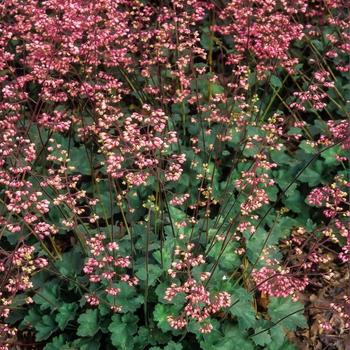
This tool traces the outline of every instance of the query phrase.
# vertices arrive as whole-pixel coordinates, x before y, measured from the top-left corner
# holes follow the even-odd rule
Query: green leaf
[[[49,316],[48,315],[44,315],[41,320],[35,326],[35,328],[37,332],[35,338],[38,342],[45,340],[50,337],[53,332],[57,330],[57,325],[53,319]]]
[[[164,350],[182,350],[183,348],[183,347],[179,342],[178,344],[172,341],[170,341],[167,346],[165,346]]]
[[[154,319],[157,323],[158,326],[164,333],[170,330],[172,330],[171,329],[167,320],[167,317],[171,315],[178,315],[179,311],[182,307],[182,305],[157,304],[154,310],[153,315]]]
[[[273,87],[278,88],[282,87],[282,82],[277,76],[273,75],[271,75],[271,77],[270,82]]]
[[[211,90],[214,95],[219,94],[225,93],[224,92],[225,90],[224,89],[221,85],[215,84],[211,84],[209,85],[211,89]]]
[[[308,183],[311,187],[317,186],[321,182],[322,176],[322,161],[321,163],[317,161],[311,165],[306,168],[299,177],[300,182]]]
[[[153,264],[149,264],[151,265],[148,265],[148,274],[145,267],[145,266],[140,267],[136,273],[136,275],[141,281],[145,281],[146,282],[148,277],[148,286],[152,286],[156,281],[158,277],[162,274],[162,271],[159,266]]]
[[[134,346],[135,350],[144,350],[146,344],[150,345],[148,346],[159,344],[164,344],[168,342],[169,342],[170,334],[166,334],[162,332],[155,327],[148,327],[142,326],[138,328],[138,334],[133,336],[134,340]]]
[[[302,129],[297,127],[290,127],[287,133],[287,135],[298,135],[302,134]]]
[[[134,344],[133,336],[137,331],[137,325],[138,319],[135,315],[127,314],[122,317],[119,315],[113,315],[112,320],[108,328],[111,333],[111,338],[112,344],[118,348],[119,350],[123,350],[132,349]]]
[[[268,310],[271,317],[272,322],[281,326],[291,331],[295,331],[297,327],[306,328],[307,324],[305,317],[303,314],[304,309],[302,304],[299,302],[293,302],[291,298],[275,298],[271,297],[269,306]]]
[[[311,42],[317,50],[321,51],[320,52],[324,50],[324,45],[320,40],[314,39],[315,40],[311,40]]]
[[[95,337],[94,339],[90,338],[81,338],[74,341],[72,345],[74,346],[70,348],[68,349],[70,350],[77,350],[75,349],[84,350],[99,350],[100,348],[101,340],[100,342],[100,337],[97,337],[97,340]]]
[[[265,241],[267,237],[267,232],[261,227],[259,227],[253,237],[250,238],[250,233],[245,233],[245,236],[247,240],[247,255],[250,262],[255,263],[259,257],[260,253],[263,248]]]
[[[230,309],[230,313],[235,317],[237,317],[239,328],[243,330],[250,328],[255,326],[256,320],[256,314],[254,309],[252,305],[252,297],[250,293],[245,289],[240,287],[236,289],[232,292],[232,299],[233,305]]]
[[[306,152],[306,153],[311,154],[315,154],[317,153],[317,149],[312,145],[308,142],[304,140],[300,142],[299,148],[300,148]]]
[[[340,145],[336,145],[336,146],[330,148],[321,153],[321,157],[326,160],[325,161],[324,163],[328,166],[337,165],[340,163],[336,160],[336,156],[339,155],[340,155],[341,149],[340,150]]]
[[[253,335],[252,338],[255,344],[258,345],[263,346],[268,344],[271,343],[271,337],[268,330],[264,331],[264,328],[262,327],[257,327],[255,330],[255,334],[257,334],[258,335]],[[261,332],[260,334],[258,333]]]
[[[225,252],[221,257],[219,261],[219,264],[223,269],[232,271],[231,270],[234,268],[239,266],[241,262],[241,260],[239,256],[234,252],[234,244],[230,243],[227,247]],[[221,247],[222,249],[221,244],[217,243],[213,247],[209,253],[209,256],[215,261],[219,255],[220,253]]]
[[[285,333],[283,329],[284,328],[279,325],[275,326],[270,329],[270,332],[272,340],[268,347],[269,350],[283,350],[285,345]]]
[[[301,213],[304,208],[305,210],[305,206],[303,202],[303,199],[300,192],[296,189],[297,185],[294,183],[291,187],[286,193],[286,198],[282,199],[284,205],[289,209],[295,212],[296,213]]]
[[[208,50],[213,47],[213,42],[212,38],[209,33],[203,32],[201,36],[200,43],[203,48],[207,50]]]
[[[58,307],[59,303],[58,298],[58,284],[53,282],[51,283],[47,283],[44,287],[39,289],[39,290],[33,298],[33,299],[35,303],[40,305],[40,310],[53,309],[59,308]]]
[[[282,150],[274,150],[270,152],[271,158],[271,159],[278,164],[290,164],[292,158]]]
[[[269,239],[268,240],[268,244],[274,244],[278,243],[279,240],[288,237],[290,231],[293,227],[297,225],[297,224],[296,220],[288,216],[283,216],[278,219],[277,223],[273,224]]]
[[[90,162],[87,155],[85,147],[80,148],[76,147],[71,147],[69,155],[69,157],[71,160],[70,164],[75,167],[75,168],[74,172],[78,172],[81,174],[87,175],[91,175],[91,167]]]
[[[162,251],[159,249],[152,253],[153,256],[159,264],[163,264],[163,268],[166,272],[170,267],[172,260],[172,253],[175,245],[173,237],[170,236],[169,235],[163,243]]]
[[[252,86],[256,84],[257,82],[257,77],[256,72],[252,71],[254,72],[250,72],[248,78],[248,80],[249,86]]]
[[[122,306],[122,313],[133,312],[135,312],[142,304],[145,298],[134,290],[136,289],[131,287],[125,283],[119,283],[116,285],[120,290],[116,301],[118,305]],[[113,296],[108,296],[107,299],[112,303],[116,302],[115,301]]]
[[[270,186],[265,189],[266,193],[268,196],[270,201],[275,201],[277,200],[278,188],[275,186]]]
[[[200,342],[201,348],[203,350],[254,350],[253,343],[248,339],[247,335],[238,328],[231,325],[227,325],[224,329],[224,336],[217,332],[212,332],[209,334],[203,336],[203,341]]]
[[[58,324],[59,328],[62,330],[64,330],[68,323],[70,321],[75,319],[75,315],[78,308],[77,304],[71,303],[69,304],[65,303],[64,304],[60,306],[58,310],[58,314],[56,315],[55,319]]]
[[[75,276],[79,274],[80,273],[84,263],[83,255],[80,251],[76,249],[73,249],[68,252],[64,253],[59,261],[55,262],[55,265],[61,273],[62,274],[66,276]]]
[[[153,316],[154,314],[154,319],[157,323],[159,328],[164,332],[171,330],[169,324],[167,320],[167,316],[169,315],[168,311],[170,307],[167,305],[161,304],[157,304],[154,311]]]
[[[84,313],[79,316],[78,320],[79,326],[77,330],[77,335],[83,337],[88,336],[92,337],[93,336],[97,333],[99,329],[98,318],[98,313],[97,309],[92,310],[90,309]]]
[[[30,309],[29,310],[27,315],[26,315],[21,323],[21,327],[22,325],[25,327],[31,326],[33,327],[38,323],[40,322],[42,316],[37,312],[36,308],[32,308]]]
[[[186,214],[180,209],[169,205],[169,214],[173,222],[177,222],[185,219],[186,218]]]
[[[101,217],[105,217],[105,215],[109,216],[114,214],[120,212],[120,208],[116,204],[112,197],[110,195],[110,186],[107,180],[102,180],[94,185],[96,195],[99,200],[95,207],[95,211],[97,215]],[[140,205],[138,196],[133,196],[129,195],[128,200],[129,204],[133,207],[138,207],[142,205]]]
[[[66,343],[64,338],[63,335],[59,335],[59,336],[53,338],[51,342],[47,344],[46,345],[43,350],[67,350],[72,349]]]

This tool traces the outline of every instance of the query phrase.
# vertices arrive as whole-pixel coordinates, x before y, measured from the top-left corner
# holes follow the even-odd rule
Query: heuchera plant
[[[343,344],[350,327],[349,274],[340,276],[338,271],[348,271],[350,250],[348,154],[350,146],[349,127],[349,33],[348,8],[343,0],[225,0],[221,1],[177,0],[2,0],[0,10],[0,350],[8,350],[18,347],[51,350],[59,349],[210,350],[255,349],[282,350],[295,348],[285,334],[309,327],[328,346],[333,341]],[[338,298],[330,298],[321,308],[308,301],[308,319],[304,315],[304,303],[310,295],[336,284],[345,283]]]

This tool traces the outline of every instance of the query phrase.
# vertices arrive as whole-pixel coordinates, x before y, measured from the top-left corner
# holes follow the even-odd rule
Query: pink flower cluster
[[[350,148],[350,134],[349,132],[350,128],[350,124],[349,120],[339,120],[337,121],[331,120],[327,122],[327,125],[331,134],[331,138],[333,142],[341,142],[341,148],[345,150],[349,150]],[[345,156],[343,160],[347,160]]]
[[[219,15],[221,20],[223,20],[223,24],[214,26],[215,31],[234,40],[235,46],[235,53],[227,55],[227,63],[240,67],[244,67],[246,55],[249,52],[255,56],[257,61],[256,70],[262,74],[266,71],[273,71],[275,66],[284,67],[292,73],[293,67],[298,63],[297,59],[290,58],[288,54],[288,50],[292,42],[302,37],[303,26],[294,22],[292,17],[297,14],[301,14],[306,11],[308,2],[303,0],[297,1],[284,0],[281,8],[278,1],[274,1],[254,0],[248,3],[240,0],[230,0],[221,11]]]
[[[82,141],[98,143],[105,158],[107,172],[114,178],[125,178],[130,186],[138,186],[146,183],[148,178],[158,172],[163,172],[165,181],[178,181],[186,156],[172,152],[171,145],[178,142],[176,133],[168,125],[164,104],[174,101],[182,101],[189,93],[190,80],[186,71],[195,53],[205,58],[204,50],[199,47],[199,34],[195,29],[195,24],[204,18],[206,9],[211,7],[197,0],[189,2],[181,0],[173,1],[173,5],[156,12],[154,7],[135,0],[105,1],[92,4],[79,0],[71,1],[30,1],[26,3],[16,0],[6,0],[0,7],[1,18],[5,19],[0,26],[1,37],[0,68],[11,73],[1,76],[3,101],[0,111],[6,114],[6,121],[13,129],[13,138],[16,133],[15,124],[23,117],[19,112],[27,100],[34,105],[30,122],[41,128],[47,128],[50,132],[65,133],[73,129],[77,131]],[[128,76],[144,76],[143,86],[137,86],[136,97],[142,108],[130,114],[121,109],[124,99],[129,99],[135,91],[133,79]],[[165,79],[161,89],[154,86],[153,75],[164,68],[169,69],[169,80]],[[29,84],[37,89],[39,95],[35,98],[26,92]],[[150,96],[159,102],[159,108],[154,108],[145,102]],[[26,73],[18,76],[14,74],[15,64],[20,64]],[[172,52],[176,52],[177,60],[173,67],[168,63]],[[1,149],[7,150],[4,144]]]
[[[189,199],[190,195],[187,193],[180,196],[175,196],[170,200],[170,204],[175,206],[179,206],[183,204]]]
[[[48,153],[47,160],[51,162],[52,166],[48,171],[48,173],[40,183],[42,189],[54,190],[54,195],[51,196],[49,204],[59,209],[62,214],[61,221],[64,228],[69,229],[75,228],[82,219],[94,224],[99,218],[95,213],[94,207],[98,203],[98,199],[90,198],[85,191],[78,188],[78,183],[83,175],[79,174],[73,174],[77,169],[72,165],[67,150],[53,139],[49,139],[49,145],[47,148]],[[41,237],[48,236],[57,232],[57,229],[47,224],[41,224],[37,229],[42,232]]]
[[[174,316],[168,316],[168,321],[171,327],[175,329],[180,329],[185,327],[188,322],[186,319],[191,319],[201,324],[199,331],[202,333],[209,333],[213,327],[207,320],[213,315],[224,308],[228,308],[231,304],[231,297],[229,293],[225,292],[218,292],[211,298],[209,293],[203,284],[197,282],[193,279],[189,278],[180,286],[173,284],[166,291],[165,300],[171,302],[176,295],[183,293],[185,296],[186,303],[183,310],[183,316],[175,318]]]
[[[307,198],[309,204],[321,207],[326,207],[323,212],[325,216],[329,218],[333,218],[337,216],[337,215],[345,210],[346,201],[348,193],[344,191],[337,187],[335,182],[332,186],[325,186],[318,188],[313,189]],[[349,184],[346,185],[349,187]]]
[[[84,273],[88,275],[90,283],[95,283],[108,284],[104,291],[108,295],[115,297],[120,293],[120,288],[116,287],[116,282],[121,281],[126,283],[130,286],[134,286],[138,284],[138,279],[122,272],[125,269],[130,265],[130,257],[128,256],[124,257],[116,254],[119,249],[119,245],[115,242],[105,243],[106,237],[104,234],[98,234],[87,241],[87,243],[91,256],[86,262],[83,269]],[[100,302],[98,296],[94,295],[86,295],[87,302],[92,306],[97,306]],[[113,312],[120,312],[123,306],[114,304],[110,306]]]
[[[250,82],[256,70],[258,80],[273,78],[279,68],[284,73],[294,74],[299,62],[290,49],[295,42],[317,38],[322,34],[309,18],[321,18],[331,32],[321,39],[331,44],[324,51],[326,61],[345,74],[350,66],[344,59],[350,51],[348,22],[345,2],[340,0],[314,1],[300,0],[230,0],[222,2],[195,0],[173,0],[154,7],[153,2],[134,0],[109,0],[97,1],[73,0],[2,0],[0,7],[0,184],[3,189],[1,198],[7,215],[0,217],[0,228],[18,235],[20,241],[33,234],[45,249],[47,243],[55,247],[55,236],[60,230],[75,231],[79,224],[98,226],[100,219],[93,209],[98,201],[79,187],[83,177],[69,159],[71,145],[79,143],[79,151],[92,150],[91,168],[87,175],[93,183],[106,180],[119,191],[115,197],[119,204],[133,187],[145,185],[155,179],[162,183],[179,181],[187,160],[181,148],[189,133],[193,154],[191,170],[196,170],[202,153],[210,153],[211,164],[203,164],[203,172],[197,175],[201,181],[197,203],[188,206],[194,214],[191,218],[181,219],[174,224],[180,230],[189,225],[197,225],[201,206],[208,218],[212,206],[220,203],[209,168],[212,164],[220,164],[223,148],[238,135],[244,160],[252,164],[239,173],[235,186],[240,196],[239,220],[235,224],[234,240],[240,241],[245,230],[254,235],[259,210],[270,203],[268,188],[275,184],[270,175],[276,165],[268,157],[269,151],[283,149],[283,140],[299,142],[302,133],[289,135],[284,128],[289,124],[304,127],[297,114],[308,106],[320,111],[326,107],[329,89],[334,89],[333,75],[320,65],[307,77],[299,73],[304,84],[300,91],[292,92],[295,102],[285,106],[296,121],[277,114],[266,120],[271,110],[261,115],[263,103],[257,96],[251,96]],[[166,291],[165,299],[170,303],[179,295],[184,297],[184,306],[180,315],[168,317],[170,327],[181,330],[192,320],[199,324],[201,333],[209,333],[213,327],[209,320],[221,310],[230,306],[230,295],[225,291],[211,292],[208,286],[211,272],[202,272],[196,280],[194,268],[205,264],[205,256],[195,254],[193,244],[188,244],[184,249],[176,248],[175,259],[168,272],[175,281]],[[306,241],[294,235],[289,242],[291,255],[284,267],[269,259],[270,264],[252,274],[259,291],[276,296],[297,295],[308,283],[306,270],[323,261],[316,249],[304,253],[302,244]],[[90,255],[83,268],[90,282],[102,287],[104,295],[116,300],[120,292],[120,281],[135,287],[139,280],[125,272],[131,263],[131,257],[119,255],[118,243],[108,241],[102,233],[86,241]],[[349,183],[315,188],[308,197],[309,204],[325,207],[324,214],[331,222],[322,232],[328,240],[336,241],[335,232],[348,239],[339,257],[344,263],[349,258],[350,236],[345,220],[349,217],[345,189]],[[32,247],[20,246],[13,249],[0,264],[0,272],[11,271],[1,295],[0,316],[6,318],[9,312],[10,297],[31,288],[30,276],[34,270],[45,267],[47,263],[42,257],[34,259]],[[349,120],[328,121],[329,135],[320,137],[318,143],[327,146],[340,143],[343,150],[350,149]],[[181,195],[174,193],[170,204],[180,206],[190,199],[190,194]],[[101,302],[100,295],[86,295],[86,302],[95,307]],[[63,215],[55,225],[48,219],[54,207]],[[5,323],[0,325],[0,332],[10,336],[16,333]],[[197,24],[208,19],[208,32],[199,33]],[[183,124],[185,138],[181,141],[176,129]],[[112,302],[111,311],[120,312],[122,306]],[[215,240],[226,244],[226,236],[217,234]],[[279,97],[277,89],[270,106],[272,110]],[[54,138],[69,141],[69,147],[56,142]],[[205,51],[206,40],[216,47]],[[235,249],[236,254],[244,254],[245,247]],[[218,73],[213,52],[219,66],[225,65]],[[194,128],[190,133],[186,126],[189,121]],[[196,128],[200,123],[202,135],[196,134]],[[198,87],[204,80],[208,89]],[[17,272],[12,274],[8,260]],[[46,173],[36,173],[40,166]],[[315,61],[309,60],[311,71]],[[179,239],[186,238],[182,230]],[[264,80],[268,88],[271,82]]]
[[[5,252],[3,249],[0,253],[0,268],[1,278],[0,301],[0,345],[1,349],[6,350],[11,349],[11,345],[15,344],[17,329],[8,324],[5,320],[9,317],[11,310],[11,306],[15,297],[25,296],[25,292],[30,291],[33,286],[30,280],[31,276],[37,271],[47,266],[48,262],[45,258],[38,257],[34,257],[35,247],[22,244],[11,252]],[[32,302],[31,298],[26,298],[26,302],[28,303]]]
[[[181,329],[187,326],[188,322],[192,320],[199,324],[199,331],[202,333],[210,333],[213,327],[209,319],[222,309],[230,307],[231,303],[231,297],[229,293],[223,292],[211,293],[204,283],[210,276],[209,272],[202,273],[199,282],[192,275],[192,268],[205,263],[202,255],[195,256],[192,252],[195,244],[187,244],[186,249],[182,252],[178,246],[175,251],[175,256],[178,257],[172,264],[172,268],[168,272],[172,278],[183,275],[186,277],[183,283],[174,283],[166,290],[164,299],[171,303],[178,294],[184,296],[185,304],[180,315],[176,316],[170,314],[167,318],[170,326],[175,329]]]
[[[283,257],[280,261],[273,257],[278,248],[276,246],[266,247],[261,254],[260,259],[264,265],[262,268],[253,270],[252,277],[255,283],[256,287],[260,292],[270,296],[279,297],[283,297],[292,296],[293,299],[298,299],[300,293],[309,285],[310,281],[309,273],[315,272],[321,263],[326,263],[328,258],[318,247],[325,242],[316,240],[311,243],[308,242],[310,235],[303,226],[290,232],[290,237],[279,242],[279,251]]]
[[[294,92],[294,96],[297,98],[297,102],[292,103],[289,107],[305,111],[305,106],[310,106],[316,110],[321,110],[325,108],[327,104],[326,99],[328,95],[324,89],[334,87],[334,83],[329,80],[330,73],[327,71],[316,71],[314,74],[314,81],[309,84],[306,91],[302,91]]]
[[[344,262],[348,262],[350,259],[350,226],[349,219],[350,215],[349,204],[349,191],[350,183],[342,177],[337,177],[331,185],[313,189],[307,198],[307,199],[310,204],[325,208],[323,211],[324,216],[330,219],[329,224],[322,231],[325,236],[330,238],[338,244],[339,240],[334,234],[337,233],[346,239],[346,243],[342,248],[339,258]]]
[[[279,242],[280,247],[280,251],[283,255],[281,262],[273,258],[269,258],[269,251],[272,247],[266,248],[260,258],[265,265],[259,269],[254,269],[252,276],[258,290],[268,295],[273,296],[284,297],[291,295],[294,299],[298,299],[298,294],[306,288],[309,284],[314,284],[313,275],[318,276],[322,276],[327,281],[333,278],[335,272],[328,266],[331,259],[340,259],[343,263],[349,261],[349,253],[350,241],[349,220],[350,212],[348,208],[347,198],[348,194],[344,191],[344,187],[349,187],[348,183],[343,177],[337,177],[333,184],[312,190],[308,198],[309,204],[326,207],[324,214],[327,218],[328,223],[315,228],[313,232],[308,232],[305,228],[301,227],[292,231],[289,238]],[[341,249],[340,254],[336,253],[334,258],[330,256],[329,251],[327,247],[329,243],[334,244],[339,244],[341,235],[348,241]]]
[[[129,185],[138,186],[146,183],[148,178],[156,173],[157,169],[164,172],[164,176],[167,181],[176,181],[182,173],[182,169],[181,165],[185,160],[184,155],[179,156],[174,154],[169,156],[171,145],[177,142],[177,137],[174,131],[166,131],[167,122],[168,118],[161,109],[152,110],[150,105],[144,104],[142,110],[138,113],[134,113],[126,117],[122,115],[104,122],[103,127],[98,135],[102,151],[106,156],[106,160],[107,172],[114,178],[126,178]],[[162,170],[161,160],[163,157],[167,159],[168,165],[166,169]]]
[[[269,177],[268,170],[269,170],[277,166],[277,165],[266,160],[266,156],[263,154],[259,154],[254,156],[254,163],[249,171],[243,171],[240,179],[235,182],[236,187],[241,191],[247,193],[246,198],[240,207],[242,216],[249,216],[255,211],[265,205],[269,203],[269,199],[265,189],[266,188],[273,185],[274,181]]]
[[[297,298],[297,293],[303,291],[309,283],[308,277],[302,277],[302,278],[293,276],[293,275],[287,267],[287,269],[283,268],[278,271],[274,269],[268,267],[264,267],[259,270],[255,270],[252,275],[254,281],[259,291],[267,295],[275,297],[286,297],[291,295],[295,298]]]

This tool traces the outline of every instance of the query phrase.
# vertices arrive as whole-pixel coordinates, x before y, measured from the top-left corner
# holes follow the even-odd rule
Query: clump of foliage
[[[303,294],[337,278],[333,266],[348,266],[350,246],[347,153],[349,149],[349,28],[347,4],[340,0],[162,1],[140,0],[3,0],[0,6],[0,262],[0,350],[7,350],[15,346],[54,349],[214,350],[251,349],[285,350],[295,348],[285,334],[310,326],[312,320],[304,316]],[[338,317],[322,316],[318,321],[322,333],[345,337],[350,325],[348,292],[326,307]]]

